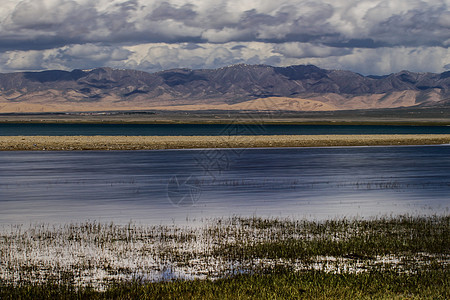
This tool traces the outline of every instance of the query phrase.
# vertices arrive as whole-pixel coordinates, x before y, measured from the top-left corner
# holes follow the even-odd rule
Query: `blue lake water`
[[[332,217],[369,217],[390,214],[448,214],[450,201],[450,146],[349,147],[319,148],[223,149],[135,151],[37,152],[0,152],[0,225],[19,223],[27,224],[39,222],[51,223],[91,221],[125,223],[131,221],[148,224],[179,224],[217,217],[242,216],[253,216],[322,219]]]
[[[66,124],[0,123],[0,136],[17,135],[31,136],[46,135],[54,135],[58,136],[65,135],[116,135],[139,136],[166,135],[266,135],[294,135],[331,134],[450,134],[450,126],[404,126],[354,125],[253,125],[231,124],[222,125],[218,124],[104,124]]]

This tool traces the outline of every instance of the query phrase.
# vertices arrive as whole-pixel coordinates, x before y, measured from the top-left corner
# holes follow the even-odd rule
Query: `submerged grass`
[[[215,219],[196,227],[119,225],[94,223],[73,224],[57,226],[38,225],[27,228],[20,226],[4,228],[0,234],[0,299],[41,298],[87,298],[100,299],[109,298],[142,299],[234,298],[243,299],[266,298],[280,299],[291,298],[321,299],[364,298],[418,298],[449,299],[450,216],[429,216],[425,217],[397,216],[366,220],[348,219],[317,221],[282,219],[244,218]]]
[[[264,234],[267,238],[259,242],[246,236],[246,232],[242,232],[235,243],[225,243],[217,250],[217,254],[239,258],[248,258],[252,257],[269,258],[307,259],[317,256],[338,256],[352,258],[364,258],[369,259],[377,256],[395,254],[405,256],[415,256],[420,252],[439,255],[450,255],[450,230],[449,217],[415,217],[402,216],[394,219],[385,218],[370,220],[331,220],[323,222],[311,222],[307,221],[299,222],[285,222],[256,219],[250,219],[244,220],[242,225],[259,230],[259,235]],[[278,231],[273,229],[279,227]]]

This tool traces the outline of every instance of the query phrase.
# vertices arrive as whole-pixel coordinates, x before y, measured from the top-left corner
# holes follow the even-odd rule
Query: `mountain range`
[[[366,76],[346,70],[327,70],[311,65],[302,65],[283,67],[241,64],[215,69],[175,69],[152,73],[134,70],[103,68],[70,71],[52,70],[37,72],[0,73],[0,113],[109,111],[116,110],[282,110],[297,111],[321,111],[410,107],[423,107],[450,106],[450,71],[439,74],[433,73],[417,73],[405,71],[383,76]]]

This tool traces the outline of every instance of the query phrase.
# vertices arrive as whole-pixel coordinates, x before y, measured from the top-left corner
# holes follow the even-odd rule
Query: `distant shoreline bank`
[[[382,134],[380,135],[275,135],[253,136],[0,136],[0,151],[69,151],[92,150],[143,150],[176,149],[223,148],[251,148],[274,147],[319,147],[342,146],[379,146],[402,145],[427,145],[450,144],[450,134]]]
[[[407,108],[337,111],[228,111],[224,110],[198,111],[121,111],[87,112],[47,113],[22,113],[0,114],[0,123],[77,124],[246,124],[269,125],[376,125],[439,126],[450,126],[450,109],[439,108]]]
[[[233,119],[223,120],[219,119],[215,120],[185,120],[181,121],[177,120],[117,120],[113,119],[109,120],[103,120],[91,119],[83,120],[79,119],[69,120],[71,119],[63,120],[58,119],[54,120],[45,119],[41,120],[31,119],[0,119],[0,124],[42,124],[75,125],[79,124],[88,125],[159,125],[226,125],[230,124],[241,125],[287,125],[336,126],[412,126],[450,126],[450,120],[429,120],[425,121],[421,120],[384,120],[380,121],[372,120],[363,121],[321,120],[268,120],[260,121],[248,119],[234,120]]]

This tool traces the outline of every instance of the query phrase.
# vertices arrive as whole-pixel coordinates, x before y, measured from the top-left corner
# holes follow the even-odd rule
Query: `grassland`
[[[421,217],[413,216],[380,217],[368,220],[360,219],[343,219],[323,221],[280,219],[245,218],[214,219],[190,226],[145,226],[133,224],[123,225],[91,223],[57,225],[10,226],[2,228],[0,239],[0,299],[45,298],[189,299],[193,298],[206,299],[285,299],[289,298],[320,299],[393,299],[448,299],[450,295],[449,269],[450,257],[450,215]]]

